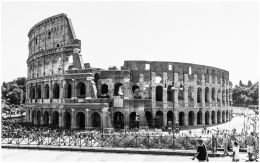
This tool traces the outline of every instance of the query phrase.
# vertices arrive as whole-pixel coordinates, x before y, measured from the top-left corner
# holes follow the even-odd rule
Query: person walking
[[[197,148],[197,152],[192,159],[193,161],[196,157],[198,160],[198,161],[202,162],[209,161],[208,156],[207,149],[205,145],[201,139],[199,139],[198,142],[199,146]]]
[[[253,161],[255,159],[252,158],[254,153],[256,141],[254,135],[253,131],[252,133],[251,131],[250,136],[249,134],[246,138],[247,151],[249,159],[249,161]]]
[[[223,139],[222,143],[223,143],[222,146],[223,144],[224,151],[223,156],[227,155],[228,156],[229,156],[228,151],[229,139],[226,133],[224,133]]]
[[[217,152],[217,138],[215,134],[212,134],[212,152],[214,157]]]
[[[233,151],[233,157],[232,161],[234,162],[238,162],[239,160],[239,145],[237,141],[234,142]]]

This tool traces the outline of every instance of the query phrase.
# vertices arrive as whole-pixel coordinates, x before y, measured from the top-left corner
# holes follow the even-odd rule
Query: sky
[[[81,53],[83,57],[84,63],[89,63],[93,67],[98,67],[106,69],[110,66],[114,65],[118,67],[122,66],[125,60],[171,61],[176,62],[184,62],[205,65],[220,68],[229,71],[230,80],[235,86],[241,79],[245,84],[249,80],[255,82],[259,80],[259,45],[258,6],[256,1],[166,1],[162,2],[156,1],[129,2],[107,1],[102,1],[96,2],[92,1],[36,2],[11,2],[3,1],[1,7],[1,81],[10,81],[18,77],[27,76],[27,66],[26,61],[28,57],[28,39],[27,35],[31,27],[45,18],[61,13],[66,13],[72,22],[77,39],[80,39],[82,44]]]

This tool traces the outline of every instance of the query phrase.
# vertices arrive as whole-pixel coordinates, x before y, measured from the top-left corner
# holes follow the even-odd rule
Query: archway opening
[[[123,92],[123,87],[122,89],[123,85],[122,83],[116,83],[114,86],[114,96],[123,96],[124,95]]]
[[[53,112],[52,120],[53,126],[58,127],[59,125],[59,113],[56,111]]]
[[[131,112],[129,116],[129,127],[130,129],[139,128],[139,121],[137,121],[137,117],[136,119],[137,115],[136,112]]]
[[[174,122],[174,121],[173,117],[174,119],[173,112],[172,111],[168,111],[167,114],[167,125],[168,127],[172,127]]]
[[[65,88],[65,98],[71,98],[72,96],[72,87],[70,83],[66,83]]]
[[[156,86],[156,101],[162,101],[163,89],[163,87],[161,86]]]
[[[114,128],[119,129],[123,129],[124,127],[124,117],[123,113],[119,112],[115,112],[114,117]]]
[[[47,84],[45,84],[44,91],[44,99],[49,99],[49,85]]]
[[[154,127],[152,125],[152,116],[151,112],[147,111],[146,110],[145,115],[148,125],[148,127],[150,128]]]
[[[215,101],[215,88],[213,86],[212,91],[212,95],[211,93],[212,97],[212,101]]]
[[[155,128],[157,128],[161,129],[163,126],[163,112],[161,111],[157,111],[155,117]]]
[[[212,123],[213,124],[217,123],[215,121],[215,111],[213,109],[211,116],[212,121],[211,119]]]
[[[197,114],[197,123],[198,125],[202,125],[202,111],[199,111]]]
[[[189,126],[193,126],[194,124],[194,112],[192,111],[190,111],[188,115],[188,122]]]
[[[64,128],[69,129],[71,128],[71,115],[67,110],[64,114]]]
[[[179,124],[180,126],[184,126],[185,123],[184,122],[185,118],[184,120],[185,113],[184,112],[180,112],[179,115]]]
[[[86,87],[84,83],[83,82],[79,82],[77,85],[77,97],[80,98],[85,98],[86,94]]]
[[[102,84],[101,87],[101,97],[104,98],[109,98],[108,91],[108,85],[106,84]]]
[[[37,85],[37,99],[41,99],[41,85]]]
[[[49,125],[49,113],[46,111],[45,110],[43,117],[43,124],[45,125]]]
[[[140,96],[140,91],[139,86],[135,85],[133,86],[132,87],[132,88],[134,99],[142,99],[141,94]]]
[[[208,103],[210,99],[209,88],[207,86],[205,89],[205,102],[207,102]]]
[[[39,111],[37,111],[37,125],[40,125],[41,123],[41,112]]]
[[[56,83],[55,82],[53,89],[53,99],[59,99],[59,85]]]
[[[101,117],[99,113],[95,112],[94,112],[91,117],[92,119],[92,126],[95,128],[101,128]]]
[[[222,111],[222,123],[226,122],[225,121],[225,111]]]
[[[205,124],[208,125],[209,125],[209,117],[210,119],[209,115],[209,111],[206,111],[205,114]]]
[[[167,89],[167,101],[173,101],[173,92],[171,88],[172,88],[172,85],[169,85]]]
[[[32,114],[31,122],[34,124],[35,116],[35,109],[34,111],[33,109]]]
[[[188,91],[188,96],[189,102],[193,102],[194,101],[193,96],[193,87],[191,86],[189,86]]]
[[[217,112],[217,123],[221,123],[221,114],[219,110]]]
[[[85,129],[85,114],[82,112],[78,112],[76,115],[76,126],[77,128],[83,130],[81,129]]]
[[[197,103],[201,103],[202,101],[202,89],[199,87],[197,90]]]

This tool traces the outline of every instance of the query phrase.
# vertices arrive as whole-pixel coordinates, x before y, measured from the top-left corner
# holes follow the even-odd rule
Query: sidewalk
[[[107,147],[101,148],[103,147],[87,147],[67,146],[55,146],[47,145],[49,146],[43,145],[18,145],[20,146],[13,144],[5,144],[0,147],[4,148],[23,149],[28,149],[28,150],[32,149],[43,150],[53,150],[64,151],[68,151],[97,152],[119,153],[125,153],[140,154],[144,154],[163,155],[172,155],[189,156],[193,156],[196,152],[196,150],[181,150],[161,149],[151,149],[131,148],[121,148]],[[216,155],[214,156],[209,150],[209,157],[220,157],[222,154],[223,149],[219,149]]]

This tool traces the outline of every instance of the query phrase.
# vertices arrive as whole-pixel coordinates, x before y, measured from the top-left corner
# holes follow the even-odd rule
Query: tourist
[[[198,160],[199,161],[209,161],[208,156],[207,150],[205,145],[201,139],[199,139],[198,142],[199,146],[197,148],[197,152],[192,159],[193,161],[196,157]]]
[[[214,157],[215,155],[216,152],[217,154],[217,138],[215,134],[212,134],[212,152]]]
[[[238,162],[239,160],[239,145],[237,141],[234,142],[233,151],[233,157],[232,161],[234,162]]]
[[[227,155],[228,156],[229,156],[228,151],[229,138],[228,137],[226,133],[224,133],[223,139],[222,143],[223,143],[222,146],[223,144],[224,151],[223,156]]]
[[[254,134],[255,133],[251,132],[250,135],[249,134],[246,138],[247,151],[249,159],[249,161],[253,161],[253,158],[252,157],[254,153],[256,140],[255,141]]]

